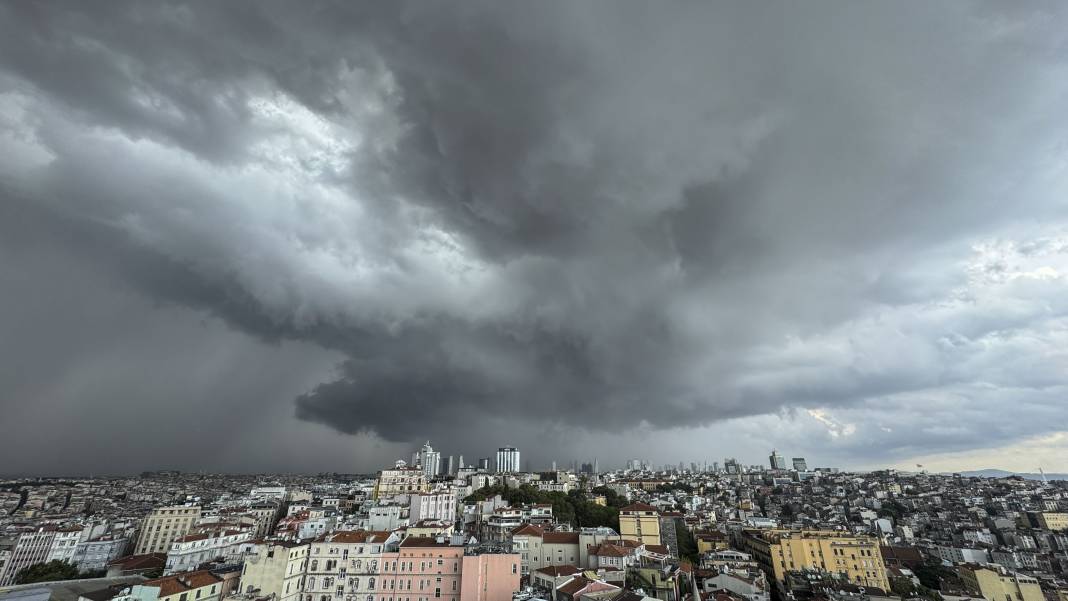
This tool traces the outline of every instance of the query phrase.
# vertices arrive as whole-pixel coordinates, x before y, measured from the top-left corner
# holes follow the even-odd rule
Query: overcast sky
[[[469,461],[515,443],[533,467],[596,458],[610,468],[633,456],[661,462],[740,460],[764,464],[772,447],[817,466],[1068,469],[1068,3],[664,2],[486,2],[2,2],[0,10],[0,472],[111,473],[146,469],[366,471],[405,457],[423,440]]]

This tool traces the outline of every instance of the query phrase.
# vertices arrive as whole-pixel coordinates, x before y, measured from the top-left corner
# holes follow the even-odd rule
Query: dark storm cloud
[[[540,3],[312,3],[292,4],[9,3],[0,6],[0,138],[5,261],[12,266],[35,248],[72,255],[165,306],[203,311],[266,343],[299,342],[341,354],[337,376],[296,397],[297,418],[400,443],[434,436],[457,448],[470,448],[470,431],[506,423],[524,440],[560,427],[590,432],[695,427],[740,417],[815,409],[839,447],[857,430],[835,425],[834,411],[881,420],[865,439],[882,445],[849,447],[872,456],[1010,442],[1023,432],[996,428],[977,409],[962,430],[913,442],[882,406],[912,408],[922,423],[932,399],[966,397],[982,408],[1025,396],[1030,415],[1048,417],[1063,355],[1046,353],[1064,337],[1064,248],[1053,242],[1037,255],[1026,243],[1037,236],[1064,239],[1063,139],[1065,17],[1058,6],[1010,13],[982,5],[895,7],[844,5],[675,5]],[[1007,356],[1035,357],[1011,370],[999,368]]]

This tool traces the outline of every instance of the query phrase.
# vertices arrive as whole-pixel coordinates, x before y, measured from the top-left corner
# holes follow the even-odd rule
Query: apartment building
[[[415,523],[421,520],[438,520],[452,523],[456,521],[457,503],[457,497],[455,491],[441,491],[425,494],[414,494],[409,497],[409,518],[411,523]]]
[[[1000,566],[973,564],[965,564],[957,567],[957,571],[964,586],[972,592],[980,595],[989,601],[1044,601],[1044,595],[1037,579],[1019,573],[1011,572]]]
[[[83,533],[83,529],[79,527],[72,528],[57,528],[47,557],[45,561],[50,561],[57,560],[69,563],[73,563],[78,543],[82,539]]]
[[[643,503],[634,503],[620,509],[619,519],[620,523],[620,536],[625,539],[633,540],[646,545],[662,545],[660,515],[656,507]]]
[[[593,528],[584,528],[576,532],[550,532],[529,523],[514,530],[511,535],[511,549],[520,556],[521,575],[526,578],[539,569],[555,566],[567,566],[590,567],[589,550],[605,541],[621,541],[620,535],[610,528],[605,527]],[[634,540],[627,542],[638,545]]]
[[[262,596],[274,596],[275,601],[299,601],[305,585],[305,572],[307,568],[311,545],[306,543],[285,542],[268,542],[257,544],[254,552],[245,558],[240,581],[240,592]]]
[[[854,584],[889,591],[889,584],[877,538],[864,535],[855,535],[838,531],[761,529],[743,531],[739,541],[743,551],[752,555],[768,575],[781,587],[789,570],[819,569],[841,574]]]
[[[173,542],[167,556],[166,573],[170,573],[194,570],[202,564],[218,559],[226,561],[237,561],[253,551],[252,538],[254,530],[210,530],[187,534]]]
[[[323,536],[311,543],[305,581],[305,601],[332,601],[335,596],[354,596],[362,601],[368,598],[376,598],[375,594],[384,590],[381,565],[387,544],[395,546],[401,541],[398,533],[359,530],[338,532]]]
[[[103,535],[98,537],[78,542],[72,562],[83,572],[89,572],[105,570],[110,562],[123,556],[129,544],[130,540],[122,536],[110,535]]]
[[[20,533],[11,550],[8,558],[0,572],[0,586],[5,586],[13,584],[18,574],[24,569],[33,565],[47,561],[57,530],[53,527],[47,526]]]
[[[382,470],[374,486],[373,495],[374,500],[390,498],[394,496],[428,493],[430,488],[426,473],[419,467],[408,467],[404,461],[398,461],[394,469]]]
[[[465,546],[463,538],[458,536],[439,538],[409,537],[399,544],[396,550],[383,553],[380,587],[395,601],[424,601],[430,599],[442,599],[447,601],[509,601],[520,586],[519,554],[509,553],[483,552],[476,548]]]
[[[138,555],[154,553],[168,553],[174,541],[188,534],[201,515],[201,507],[192,505],[177,505],[156,508],[144,519],[134,553]]]

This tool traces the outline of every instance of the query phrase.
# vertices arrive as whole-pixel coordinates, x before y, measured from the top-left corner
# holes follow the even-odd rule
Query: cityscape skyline
[[[410,453],[429,437],[450,455],[497,461],[492,448],[514,444],[532,466],[573,460],[617,465],[635,453],[657,464],[704,457],[764,458],[771,447],[847,469],[908,468],[1068,472],[1068,229],[1064,55],[1068,3],[1029,8],[992,4],[875,5],[714,3],[606,7],[572,2],[371,3],[316,0],[314,11],[295,4],[132,4],[0,2],[0,436],[3,470],[18,473],[132,473],[155,468],[301,472],[371,470]]]

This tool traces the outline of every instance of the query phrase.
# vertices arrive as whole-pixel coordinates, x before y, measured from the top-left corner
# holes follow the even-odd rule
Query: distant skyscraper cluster
[[[521,456],[520,450],[513,446],[499,447],[494,457],[478,458],[477,471],[467,466],[462,454],[457,459],[451,455],[443,458],[441,452],[435,449],[428,439],[412,456],[411,467],[418,468],[429,478],[434,478],[440,476],[454,476],[466,470],[487,472],[491,470],[497,473],[513,473],[522,471]]]

